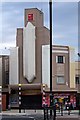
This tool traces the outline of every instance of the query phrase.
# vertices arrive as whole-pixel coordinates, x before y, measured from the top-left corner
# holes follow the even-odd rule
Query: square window
[[[78,84],[80,84],[80,80],[78,75],[75,79],[75,83]]]
[[[57,84],[64,84],[65,83],[64,78],[64,76],[58,76],[57,79]]]
[[[58,63],[63,63],[63,56],[58,56]]]

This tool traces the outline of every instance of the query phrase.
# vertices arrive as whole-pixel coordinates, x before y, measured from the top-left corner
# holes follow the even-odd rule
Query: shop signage
[[[50,97],[48,96],[45,97],[45,102],[43,97],[45,96],[42,96],[42,106],[44,106],[44,105],[49,107],[50,105]]]
[[[28,21],[34,20],[33,19],[33,14],[28,14]]]

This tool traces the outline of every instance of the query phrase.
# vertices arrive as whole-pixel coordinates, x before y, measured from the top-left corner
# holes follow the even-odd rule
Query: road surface
[[[0,119],[1,120],[44,120],[44,116],[39,114],[35,114],[37,115],[28,115],[30,116],[24,115],[19,115],[21,116],[17,115],[19,116],[14,115],[10,116],[12,115],[4,115],[3,114],[2,119]],[[69,115],[66,115],[62,116],[58,116],[57,115],[56,120],[80,120],[80,117],[78,116],[73,115],[67,116]],[[53,120],[53,118],[51,119],[47,119],[49,120]],[[0,117],[1,117],[1,116],[0,115]]]

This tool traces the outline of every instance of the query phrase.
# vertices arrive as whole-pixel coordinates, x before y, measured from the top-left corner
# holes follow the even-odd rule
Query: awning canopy
[[[41,84],[21,84],[21,89],[24,90],[37,90],[35,89],[40,90],[41,90]],[[14,84],[16,85],[9,85],[10,90],[11,89],[18,90],[19,86],[19,84]]]

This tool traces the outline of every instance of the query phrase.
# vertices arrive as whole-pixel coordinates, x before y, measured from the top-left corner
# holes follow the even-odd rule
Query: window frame
[[[59,64],[64,64],[65,62],[65,56],[63,55],[57,55],[56,58],[56,63]],[[61,61],[59,57],[63,57]]]
[[[57,80],[56,83],[61,85],[62,83],[62,85],[66,83],[65,82],[64,76],[61,75],[61,76],[57,76]],[[59,82],[59,78],[60,78],[63,77],[64,82],[63,80],[63,82]]]

